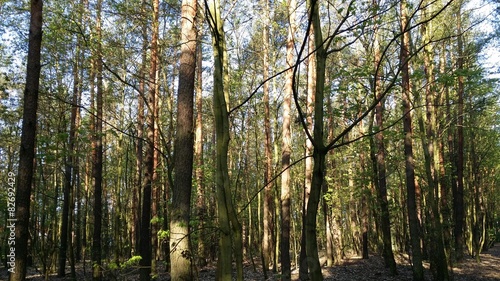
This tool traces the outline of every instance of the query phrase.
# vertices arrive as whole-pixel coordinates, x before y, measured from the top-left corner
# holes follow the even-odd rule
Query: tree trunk
[[[17,281],[25,280],[28,254],[29,227],[31,194],[34,169],[35,144],[39,85],[41,65],[40,63],[42,36],[42,20],[43,0],[31,0],[30,24],[26,81],[23,100],[23,115],[21,139],[21,143],[19,155],[19,163],[17,179],[17,185],[15,198],[16,202],[15,218],[10,214],[9,219],[17,219],[15,226],[16,245],[15,250],[15,264],[9,268],[11,273],[10,280]]]
[[[220,13],[220,4],[219,0],[205,1],[207,16],[212,34],[212,40],[214,55],[214,85],[213,108],[215,117],[216,143],[216,176],[215,174],[216,187],[217,207],[220,233],[219,242],[219,252],[216,279],[222,281],[231,280],[232,258],[232,246],[234,246],[234,255],[236,263],[237,272],[236,280],[243,280],[243,270],[242,266],[243,262],[242,247],[241,224],[239,223],[232,199],[228,169],[228,152],[230,136],[229,133],[228,91],[226,88],[228,82],[228,59],[225,51],[226,47],[224,35],[223,24]]]
[[[459,74],[458,77],[458,86],[457,93],[458,97],[457,128],[457,138],[456,175],[457,183],[452,190],[453,196],[454,224],[454,228],[456,259],[459,261],[463,259],[464,245],[464,142],[463,130],[464,100],[464,76]],[[464,62],[464,58],[461,13],[461,2],[459,8],[456,14],[457,22],[457,46],[458,50],[457,67],[457,72],[459,73],[463,70]]]
[[[302,227],[300,255],[299,259],[300,263],[299,268],[299,280],[308,280],[308,270],[306,248],[306,229],[305,225],[307,210],[311,187],[313,170],[313,158],[306,156],[311,156],[313,153],[313,146],[312,141],[308,138],[306,138],[305,149],[305,172],[302,212]],[[313,119],[314,113],[315,95],[316,87],[316,55],[312,55],[308,57],[307,74],[307,90],[306,121],[307,129],[311,135],[312,134],[314,123]],[[310,54],[315,49],[314,36],[314,27],[312,24],[309,31],[308,48]],[[296,10],[296,2],[294,6],[290,3],[289,8],[290,14]],[[291,37],[293,34],[289,34]]]
[[[391,275],[396,275],[397,273],[396,263],[394,258],[394,254],[392,250],[392,242],[391,227],[389,207],[387,196],[387,180],[385,160],[385,150],[384,136],[382,131],[378,131],[375,136],[375,141],[377,149],[376,157],[377,167],[377,183],[376,185],[378,202],[380,206],[381,223],[383,247],[383,254],[385,265],[390,271]],[[381,57],[378,39],[378,28],[376,25],[374,32],[374,67],[375,69],[373,90],[378,101],[381,97],[380,82],[381,76],[379,72]],[[384,99],[381,99],[377,104],[375,108],[375,121],[377,129],[379,130],[383,129],[383,121]],[[374,5],[378,6],[377,1],[374,1]]]
[[[194,126],[193,121],[194,111],[194,87],[196,62],[197,36],[195,26],[195,18],[197,11],[197,0],[183,0],[181,12],[181,50],[177,104],[177,128],[175,148],[174,152],[175,158],[175,182],[173,188],[173,197],[170,218],[170,244],[172,248],[170,253],[171,269],[171,278],[174,280],[193,280],[193,275],[191,262],[193,258],[190,245],[190,231],[189,233],[191,193],[194,149]]]
[[[291,280],[290,236],[290,206],[291,202],[290,197],[290,171],[287,167],[290,165],[291,145],[291,131],[290,115],[292,88],[292,81],[293,69],[289,69],[286,74],[285,91],[283,105],[282,143],[282,155],[281,164],[282,170],[286,169],[281,176],[281,193],[280,197],[281,203],[281,244],[280,248],[281,256],[281,271],[282,275],[281,280]],[[287,55],[286,59],[288,68],[293,65],[293,55],[294,45],[293,34],[295,30],[295,16],[296,2],[292,0],[288,2],[289,19],[290,23],[287,40]]]
[[[265,134],[264,143],[265,152],[264,183],[266,185],[264,191],[263,214],[263,234],[262,243],[263,269],[265,278],[267,279],[267,273],[269,266],[274,263],[273,258],[274,240],[273,242],[274,232],[274,198],[272,188],[273,184],[270,180],[272,176],[273,165],[272,156],[272,146],[269,103],[269,83],[265,82],[263,85],[264,120],[264,130]],[[264,14],[264,24],[262,33],[263,39],[263,81],[267,80],[269,75],[269,32],[267,23],[269,10],[268,0],[263,0],[262,2]]]
[[[312,142],[314,147],[313,156],[314,162],[310,196],[308,201],[305,225],[306,249],[308,269],[311,280],[316,281],[323,280],[320,262],[319,261],[317,241],[317,217],[318,209],[325,173],[325,160],[327,152],[323,142],[323,129],[324,125],[323,121],[324,113],[323,109],[324,101],[325,71],[326,59],[326,52],[324,48],[320,22],[319,7],[318,1],[310,0],[308,3],[312,25],[314,29],[314,35],[316,63],[315,97],[314,112],[314,125]]]
[[[102,0],[98,0],[97,5],[97,17],[96,26],[97,38],[96,79],[97,77],[96,85],[97,89],[96,94],[95,119],[93,142],[93,167],[94,189],[94,203],[93,208],[94,216],[93,241],[92,246],[93,280],[95,281],[102,280],[102,265],[101,260],[102,244],[101,240],[102,224],[102,208],[103,210],[102,197],[103,190],[102,186],[103,166],[103,141],[102,137],[103,127],[103,64],[102,57],[101,34],[101,18]]]
[[[63,195],[63,201],[60,242],[59,254],[58,275],[60,277],[65,277],[65,272],[66,260],[68,245],[68,240],[71,241],[69,234],[71,231],[71,222],[69,219],[70,214],[69,213],[70,209],[73,209],[71,199],[72,186],[74,174],[75,154],[76,128],[76,123],[79,99],[79,86],[78,65],[79,61],[77,58],[74,64],[73,75],[74,79],[73,94],[71,109],[69,138],[68,139],[67,154],[65,166],[65,173]],[[80,53],[77,50],[77,55]]]
[[[205,199],[206,195],[204,181],[204,175],[203,144],[204,140],[203,129],[203,108],[202,75],[203,71],[202,66],[202,49],[201,44],[197,44],[197,58],[196,77],[197,81],[196,88],[196,117],[195,140],[195,150],[194,159],[196,167],[195,172],[197,191],[197,200],[196,205],[198,214],[200,233],[201,238],[198,243],[198,248],[199,266],[206,266],[209,254],[209,245],[207,242],[207,232],[204,226],[208,225],[206,221],[208,217],[207,206]],[[202,36],[201,31],[199,32],[198,37]],[[201,21],[198,22],[201,26]]]
[[[412,252],[412,257],[413,281],[424,281],[419,232],[419,224],[417,215],[417,211],[415,191],[415,181],[412,136],[412,121],[410,99],[410,91],[409,68],[408,62],[409,58],[409,52],[410,42],[409,33],[407,29],[409,22],[406,12],[406,1],[400,2],[401,11],[402,41],[400,53],[400,64],[402,75],[402,90],[403,112],[403,123],[405,136],[404,143],[406,181],[407,199],[407,204]]]

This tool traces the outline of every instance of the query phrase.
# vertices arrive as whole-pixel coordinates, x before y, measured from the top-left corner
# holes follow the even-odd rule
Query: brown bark
[[[282,143],[282,157],[281,164],[282,170],[287,169],[282,173],[281,186],[281,243],[280,247],[281,257],[281,266],[282,280],[290,280],[291,276],[290,240],[290,172],[288,168],[290,164],[291,146],[291,132],[290,113],[292,89],[292,81],[293,69],[289,69],[286,74],[285,94],[284,98],[283,107]],[[295,28],[295,16],[296,2],[293,0],[288,3],[289,18],[290,24],[287,41],[287,55],[286,59],[288,67],[291,67],[293,63],[293,54],[294,46],[293,35]]]
[[[144,182],[143,182],[141,223],[139,245],[139,253],[142,259],[140,261],[140,281],[147,281],[151,280],[153,247],[152,242],[152,228],[151,224],[152,212],[152,200],[156,199],[152,197],[153,187],[154,183],[155,165],[155,134],[156,112],[155,108],[157,95],[156,90],[157,79],[158,49],[158,18],[159,0],[153,0],[152,25],[153,30],[150,50],[151,56],[149,79],[149,89],[147,103],[148,108],[147,123],[147,138],[146,149]]]
[[[181,50],[179,76],[179,82],[177,100],[177,130],[174,150],[175,164],[175,177],[174,181],[172,206],[170,216],[170,244],[172,248],[170,253],[171,267],[171,276],[173,280],[193,280],[193,275],[191,262],[193,257],[190,247],[190,232],[189,232],[192,177],[194,152],[194,124],[193,120],[194,112],[194,89],[196,62],[197,37],[195,25],[197,10],[197,0],[183,0],[181,12]]]
[[[394,254],[392,250],[392,243],[391,226],[388,199],[387,198],[387,180],[385,160],[385,150],[384,136],[382,131],[378,131],[375,136],[375,141],[377,149],[376,157],[377,167],[377,182],[375,185],[377,192],[377,196],[380,207],[380,214],[383,245],[383,254],[385,266],[389,268],[392,275],[396,275],[397,273],[396,263],[394,258]],[[378,130],[383,129],[383,121],[384,101],[381,97],[382,93],[380,89],[380,84],[381,74],[379,73],[381,57],[380,48],[378,40],[378,26],[376,26],[374,32],[374,66],[375,70],[374,77],[374,84],[373,89],[375,98],[379,101],[375,107],[375,123]],[[378,6],[378,1],[373,1],[374,6]]]
[[[102,210],[103,206],[102,201],[103,187],[102,183],[103,169],[103,139],[102,135],[103,129],[103,66],[102,57],[101,34],[101,18],[102,0],[98,0],[97,7],[97,19],[96,24],[97,40],[96,69],[96,92],[95,113],[93,139],[93,167],[94,189],[94,200],[93,207],[94,225],[92,239],[92,245],[93,281],[102,280],[102,267],[101,257],[102,247],[101,243],[102,227]]]
[[[458,99],[457,125],[456,158],[456,176],[457,184],[453,186],[453,198],[454,220],[455,252],[456,259],[459,260],[463,259],[464,245],[464,176],[464,137],[463,132],[464,98],[464,76],[460,74],[458,76],[458,87],[457,91]],[[464,57],[461,14],[461,5],[457,13],[457,46],[458,50],[457,67],[458,72],[462,71],[464,66]]]
[[[39,88],[41,64],[40,64],[42,36],[42,20],[43,0],[32,0],[31,3],[27,70],[24,94],[22,130],[21,137],[21,143],[19,155],[19,165],[17,179],[17,185],[15,198],[16,202],[16,206],[15,217],[17,221],[15,225],[16,242],[15,253],[15,266],[14,271],[10,276],[10,280],[19,281],[25,280],[28,254],[30,202],[34,170],[35,142]]]
[[[410,43],[409,32],[407,32],[409,21],[407,17],[406,2],[402,1],[400,4],[401,10],[402,41],[400,53],[400,65],[402,76],[402,92],[403,112],[404,142],[405,163],[407,199],[407,205],[409,222],[411,246],[412,246],[413,280],[418,281],[424,279],[420,244],[419,229],[419,224],[417,216],[417,212],[415,190],[415,180],[412,135],[412,121],[410,99],[409,62],[408,64]]]
[[[264,118],[264,130],[265,134],[264,141],[265,156],[264,175],[264,184],[266,184],[264,191],[263,214],[263,227],[262,250],[264,275],[266,279],[269,266],[274,263],[273,259],[274,239],[274,201],[272,188],[273,184],[270,180],[272,176],[273,161],[272,160],[272,147],[269,102],[269,85],[266,81],[263,85]],[[263,81],[267,80],[269,75],[269,36],[268,25],[264,22],[263,33]],[[263,0],[263,9],[265,14],[269,12],[268,1]],[[264,16],[264,19],[268,19],[268,16]]]

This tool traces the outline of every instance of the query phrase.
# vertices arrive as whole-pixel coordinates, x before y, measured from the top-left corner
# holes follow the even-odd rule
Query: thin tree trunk
[[[35,143],[38,101],[41,64],[40,64],[42,36],[42,20],[43,0],[31,0],[30,25],[26,82],[24,92],[23,115],[21,139],[21,143],[19,155],[19,165],[17,178],[15,219],[17,219],[15,226],[16,241],[15,256],[16,261],[10,276],[10,280],[17,281],[21,281],[25,280],[28,255],[29,225],[31,194],[34,170]]]
[[[79,96],[79,86],[78,65],[79,61],[78,58],[74,64],[73,75],[74,79],[73,94],[70,118],[70,128],[68,140],[67,154],[65,166],[65,173],[63,195],[63,205],[62,212],[61,229],[59,253],[58,276],[63,278],[65,275],[66,257],[68,246],[68,240],[72,239],[69,234],[71,231],[71,220],[69,220],[69,213],[70,209],[73,209],[71,200],[73,184],[75,157],[76,124]],[[76,54],[80,54],[78,50]]]
[[[172,248],[170,253],[171,269],[171,278],[174,280],[193,280],[192,263],[192,257],[189,232],[191,193],[194,150],[194,124],[193,120],[194,112],[194,89],[196,62],[197,36],[195,25],[195,17],[197,13],[197,0],[183,0],[181,12],[181,50],[177,104],[177,129],[174,156],[175,154],[175,182],[173,188],[173,197],[170,218],[170,244]]]
[[[464,138],[463,134],[464,96],[464,76],[459,74],[458,77],[458,87],[457,91],[458,99],[457,133],[456,168],[457,184],[453,189],[454,228],[455,244],[455,255],[457,260],[459,261],[463,259],[464,245]],[[463,40],[461,14],[461,7],[462,3],[460,1],[459,5],[459,9],[456,14],[457,22],[457,43],[458,47],[457,70],[459,73],[463,70],[464,62]]]
[[[265,134],[264,141],[265,155],[264,180],[264,184],[266,184],[264,191],[263,214],[263,234],[262,243],[263,269],[265,278],[267,279],[267,273],[270,264],[274,263],[273,258],[274,240],[273,242],[274,230],[274,201],[272,188],[273,184],[270,181],[272,174],[273,163],[272,158],[272,146],[269,103],[269,83],[265,82],[263,86],[264,119],[264,130]],[[267,22],[264,22],[262,34],[263,38],[263,79],[267,80],[269,73],[269,32]],[[268,0],[263,0],[262,4],[264,12],[264,20],[268,20],[269,7]]]
[[[102,221],[102,211],[103,207],[102,200],[103,189],[102,187],[103,165],[103,141],[102,137],[103,127],[103,66],[102,57],[101,34],[101,18],[102,0],[98,0],[97,5],[97,20],[96,24],[97,40],[96,76],[97,80],[96,82],[97,92],[96,90],[95,120],[93,142],[93,167],[94,189],[94,204],[93,208],[94,220],[92,252],[93,274],[93,280],[95,281],[102,280],[102,266],[101,257],[102,247],[101,243]]]
[[[308,203],[311,189],[313,165],[313,158],[309,157],[305,159],[305,173],[302,212],[302,227],[300,255],[299,259],[300,263],[299,268],[299,280],[308,280],[308,267],[306,259],[307,258],[306,249],[306,230],[305,225]],[[306,119],[307,129],[312,135],[314,124],[313,118],[314,114],[315,95],[316,87],[316,55],[312,55],[308,57],[307,76],[307,90]],[[308,48],[309,52],[311,52],[315,49],[314,40],[314,27],[312,24],[309,31]],[[305,156],[309,156],[313,154],[313,146],[312,141],[308,138],[306,138],[305,149]],[[295,11],[296,5],[292,6],[290,2],[289,9],[290,14]],[[289,34],[290,36],[294,34]]]
[[[206,236],[207,232],[205,228],[207,224],[205,220],[208,218],[207,207],[205,199],[204,171],[203,148],[204,137],[203,132],[203,108],[202,75],[203,71],[202,67],[202,48],[200,42],[197,45],[197,58],[196,77],[197,81],[196,88],[196,106],[195,151],[194,155],[196,166],[195,172],[197,191],[197,200],[196,205],[198,214],[200,233],[201,240],[199,240],[198,247],[199,265],[204,266],[207,264],[209,252]],[[202,36],[201,31],[199,32],[198,37]]]
[[[380,207],[381,217],[381,223],[383,247],[383,254],[385,265],[390,271],[391,275],[396,275],[397,273],[396,263],[394,258],[394,254],[392,250],[392,242],[391,227],[389,207],[387,196],[387,180],[385,160],[385,145],[383,131],[378,131],[375,136],[375,141],[377,149],[376,157],[377,167],[377,179],[378,183],[376,185],[378,202]],[[374,84],[373,88],[375,99],[380,99],[381,91],[380,83],[381,76],[380,72],[381,56],[378,36],[378,26],[375,26],[374,35],[374,67],[375,71],[374,76]],[[375,110],[375,119],[376,127],[380,130],[383,128],[383,124],[384,98],[377,103]],[[379,4],[378,1],[372,1],[377,8]]]

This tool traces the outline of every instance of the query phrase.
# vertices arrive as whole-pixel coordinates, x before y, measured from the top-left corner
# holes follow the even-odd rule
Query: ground
[[[368,260],[364,260],[357,258],[348,259],[343,261],[341,265],[333,267],[323,268],[323,273],[325,280],[348,281],[370,281],[374,280],[395,281],[412,281],[412,275],[411,268],[407,260],[403,257],[398,258],[398,276],[388,276],[388,270],[384,268],[382,258],[378,256],[371,256]],[[500,244],[479,255],[482,258],[479,264],[475,259],[468,257],[454,266],[454,281],[500,281]],[[112,280],[129,281],[138,280],[137,269],[125,272],[109,272],[106,274],[107,280]],[[245,280],[256,281],[265,280],[260,269],[254,272],[253,265],[249,264],[244,268]],[[206,267],[199,270],[199,281],[208,281],[215,280],[215,267]],[[36,281],[46,280],[34,268],[30,268],[27,280]],[[90,270],[87,265],[86,275],[84,275],[83,267],[78,267],[77,274],[77,280],[91,280]],[[2,267],[0,273],[0,280],[7,280],[7,269]],[[49,276],[48,280],[55,281],[61,281],[72,280],[68,277],[64,278],[58,278],[53,276]],[[158,281],[170,280],[168,273],[160,273]],[[426,280],[432,280],[428,264],[425,264],[426,272]],[[298,276],[295,271],[292,280],[298,280]],[[279,280],[277,275],[267,280]]]

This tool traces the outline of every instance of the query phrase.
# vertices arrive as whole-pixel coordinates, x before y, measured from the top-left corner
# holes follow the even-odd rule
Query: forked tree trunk
[[[195,17],[197,13],[197,0],[183,0],[181,11],[181,51],[179,75],[179,81],[177,101],[177,118],[176,141],[174,149],[175,161],[175,176],[173,190],[173,196],[170,220],[170,240],[171,250],[170,254],[171,268],[171,278],[174,280],[193,280],[192,264],[193,256],[190,245],[190,234],[189,229],[191,206],[191,192],[194,150],[194,125],[193,121],[194,111],[194,89],[196,62],[196,55],[197,45],[196,40]]]
[[[223,28],[223,24],[220,13],[220,4],[219,0],[205,1],[207,14],[206,17],[209,23],[212,34],[212,41],[214,56],[214,82],[213,109],[215,117],[216,167],[216,173],[215,177],[216,185],[216,194],[219,229],[219,253],[218,257],[216,279],[222,281],[230,281],[232,278],[232,254],[233,252],[236,265],[236,280],[240,281],[243,280],[243,258],[241,228],[241,224],[239,223],[232,199],[228,169],[228,152],[230,137],[229,132],[228,91],[226,88],[228,82],[228,72],[227,67],[228,61],[226,51],[225,36]],[[231,250],[234,246],[234,252]]]
[[[15,219],[17,219],[15,226],[16,241],[15,262],[15,266],[10,276],[10,280],[17,281],[25,281],[28,253],[29,225],[31,194],[34,169],[35,144],[38,100],[40,73],[41,68],[40,59],[42,36],[42,16],[43,0],[32,0],[31,4],[27,70],[26,81],[23,100],[23,115],[21,141],[19,156],[19,165],[17,178]]]

